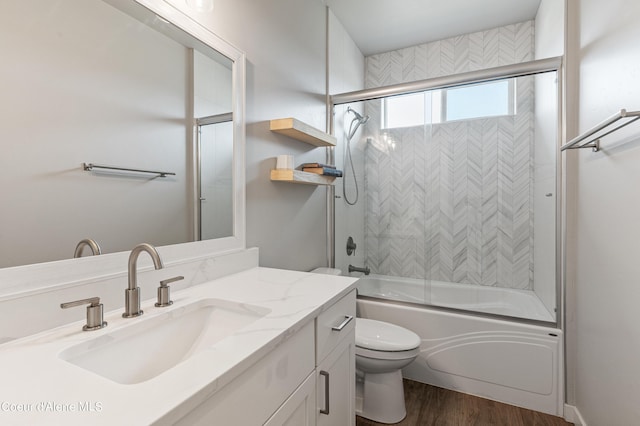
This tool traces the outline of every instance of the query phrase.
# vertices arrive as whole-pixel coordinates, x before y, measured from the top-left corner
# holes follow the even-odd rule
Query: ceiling
[[[464,34],[485,30],[532,19],[535,17],[541,0],[324,0],[345,28],[365,56],[389,51]]]

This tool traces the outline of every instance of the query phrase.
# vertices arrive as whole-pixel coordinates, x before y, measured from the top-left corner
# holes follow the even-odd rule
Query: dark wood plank
[[[402,426],[565,426],[572,425],[562,418],[482,398],[404,379],[404,386],[407,415],[405,419],[395,425]],[[356,426],[377,426],[384,425],[361,417],[356,417]]]

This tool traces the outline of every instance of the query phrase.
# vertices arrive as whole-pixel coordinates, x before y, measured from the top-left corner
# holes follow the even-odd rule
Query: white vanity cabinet
[[[184,425],[237,425],[302,426],[325,425],[346,426],[355,425],[355,290],[353,290],[309,322],[236,378],[199,405],[192,409],[175,424]]]
[[[317,421],[317,426],[353,426],[355,422],[355,346],[354,342],[355,331],[351,330],[340,343],[317,367],[318,416]]]
[[[278,410],[265,425],[272,426],[354,426],[355,420],[355,291],[352,291],[318,316],[315,321],[315,331],[316,367],[314,372]]]
[[[265,426],[311,426],[316,425],[316,379],[314,370],[307,378],[271,417],[265,424]]]
[[[326,311],[319,315],[316,321],[316,340],[317,408],[317,426],[353,426],[355,422],[355,301],[355,291],[352,291]]]

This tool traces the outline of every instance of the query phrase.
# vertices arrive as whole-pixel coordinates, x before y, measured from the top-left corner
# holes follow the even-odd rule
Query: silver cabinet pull
[[[330,396],[329,383],[329,373],[326,371],[320,371],[319,374],[324,377],[325,377],[325,408],[320,410],[321,415],[322,414],[329,415],[330,411],[330,404],[329,400]]]
[[[350,321],[353,320],[354,317],[349,315],[345,315],[345,318],[342,323],[337,326],[332,327],[333,332],[334,331],[338,331],[338,332],[342,331]]]
[[[63,309],[89,304],[87,307],[87,323],[83,327],[83,331],[88,331],[100,329],[107,326],[107,322],[103,321],[103,304],[100,303],[100,297],[93,297],[91,298],[83,299],[75,301],[63,303],[59,306]]]

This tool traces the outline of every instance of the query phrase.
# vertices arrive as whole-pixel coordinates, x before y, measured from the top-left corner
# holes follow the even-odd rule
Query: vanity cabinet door
[[[317,395],[317,426],[355,426],[355,332],[353,328],[340,342],[328,356],[316,368]]]
[[[316,401],[316,387],[315,372],[310,375],[269,419],[263,426],[316,426],[316,413],[315,409]]]

